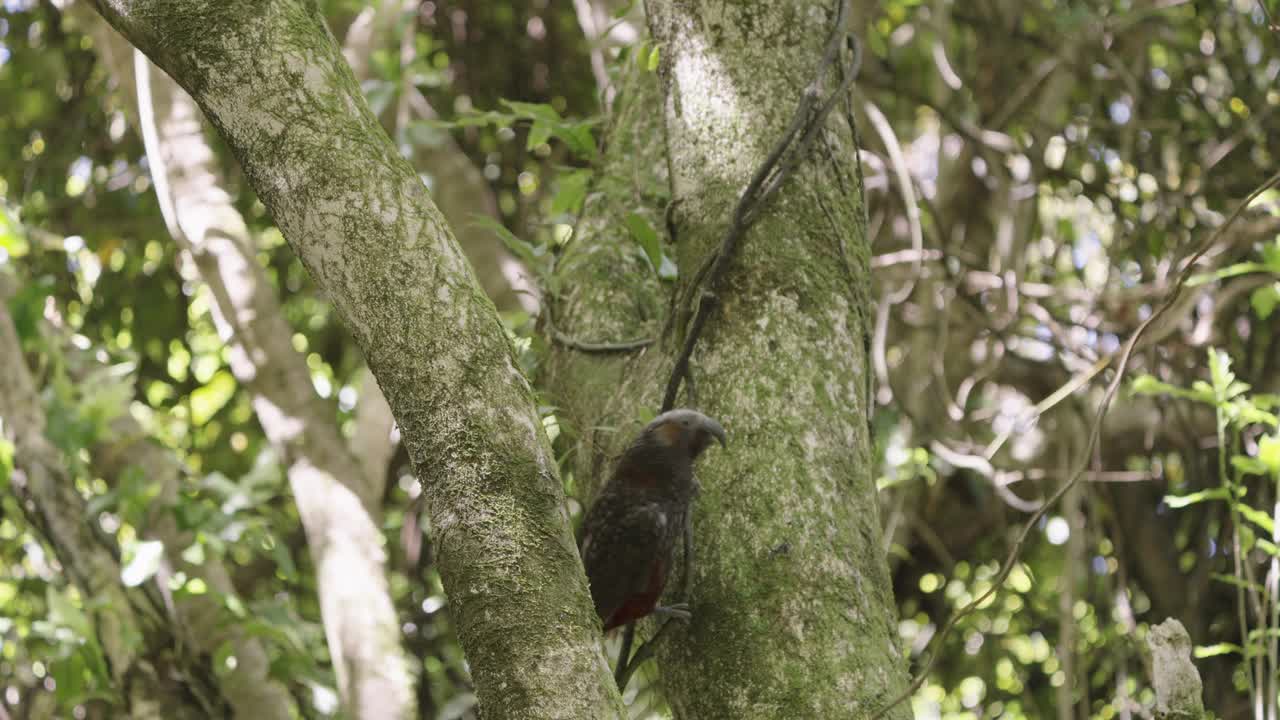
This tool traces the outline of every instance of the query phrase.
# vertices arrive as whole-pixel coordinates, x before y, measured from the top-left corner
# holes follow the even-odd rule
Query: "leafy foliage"
[[[888,314],[873,349],[881,404],[876,417],[883,509],[906,654],[918,659],[944,619],[989,588],[1026,504],[1053,492],[1097,396],[1085,385],[1042,412],[1036,405],[1120,343],[1161,297],[1181,254],[1277,166],[1274,2],[927,3],[891,0],[870,8],[856,113],[861,128],[873,270]],[[180,259],[161,218],[140,138],[86,30],[54,4],[16,0],[0,19],[0,278],[14,287],[6,302],[41,390],[48,435],[90,511],[84,519],[121,551],[121,584],[216,599],[221,619],[264,641],[275,677],[286,684],[307,718],[337,714],[334,674],[321,630],[315,574],[287,484],[214,323],[209,294]],[[1137,642],[1150,625],[1177,615],[1191,631],[1208,702],[1221,717],[1246,714],[1276,667],[1276,499],[1280,494],[1280,325],[1280,196],[1259,197],[1244,229],[1216,249],[1191,285],[1194,296],[1159,342],[1134,357],[1142,372],[1104,430],[1104,444],[1075,503],[1053,511],[1029,541],[1002,591],[961,624],[914,703],[917,717],[1049,717],[1063,705],[1099,719],[1149,713],[1155,697]],[[569,293],[558,267],[576,222],[604,180],[595,173],[607,148],[586,41],[570,4],[444,0],[396,18],[395,41],[373,49],[364,90],[374,111],[387,118],[417,92],[441,115],[390,127],[405,154],[455,141],[490,185],[499,219],[480,219],[551,296]],[[12,446],[0,440],[0,702],[17,717],[112,717],[119,701],[89,617],[94,602],[77,592],[22,495]],[[474,698],[416,501],[421,493],[402,454],[393,461],[382,505],[393,596],[416,667],[424,718],[474,716]],[[258,242],[258,261],[281,296],[296,348],[338,426],[353,431],[362,360],[230,160],[223,157],[229,188]],[[89,452],[127,413],[186,473],[170,515],[191,544],[163,550],[195,568],[217,558],[228,566],[236,592],[221,594],[193,575],[164,569],[155,541],[140,532],[159,504],[161,488],[143,467],[103,476]],[[681,280],[659,224],[641,209],[657,196],[618,214],[643,266],[667,283]],[[536,378],[547,347],[530,312],[504,316],[522,370]],[[656,72],[663,49],[636,38],[609,58]],[[919,206],[907,212],[890,147],[900,148]],[[338,31],[365,5],[334,0],[320,5]],[[543,399],[544,425],[554,441],[560,429],[553,398]],[[207,660],[216,673],[236,662],[226,645]],[[868,103],[888,118],[889,134],[869,122]],[[662,711],[662,701],[644,697],[635,712]]]

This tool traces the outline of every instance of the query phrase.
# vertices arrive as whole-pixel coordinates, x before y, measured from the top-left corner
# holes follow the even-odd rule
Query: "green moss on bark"
[[[399,422],[415,470],[424,485],[440,571],[486,718],[591,718],[619,716],[622,707],[598,643],[598,626],[566,519],[560,481],[525,379],[520,373],[501,325],[423,185],[369,111],[351,73],[312,4],[303,0],[212,1],[98,0],[98,10],[192,94],[239,159],[251,183],[311,275],[328,296],[363,352]]]

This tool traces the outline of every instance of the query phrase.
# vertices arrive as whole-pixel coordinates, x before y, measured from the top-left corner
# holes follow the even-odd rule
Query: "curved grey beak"
[[[724,429],[717,421],[702,413],[688,408],[681,408],[666,412],[653,419],[645,429],[649,431],[668,423],[674,423],[683,428],[683,432],[692,431],[705,433],[715,438],[723,447],[727,447],[727,435]]]
[[[721,444],[722,448],[727,448],[727,436],[725,431],[721,425],[715,420],[707,416],[703,415],[700,419],[700,429],[711,435]]]

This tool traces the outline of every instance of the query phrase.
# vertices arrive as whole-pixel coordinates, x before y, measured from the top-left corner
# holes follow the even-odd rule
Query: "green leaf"
[[[49,612],[49,621],[56,626],[69,628],[77,637],[91,637],[93,630],[87,615],[71,601],[70,597],[50,585],[46,587],[46,602]]]
[[[629,213],[623,221],[631,235],[641,247],[655,272],[661,267],[662,254],[658,235],[651,225],[642,217],[635,213]]]
[[[229,371],[219,370],[210,379],[208,383],[192,391],[190,398],[192,424],[196,426],[202,426],[209,422],[227,403],[234,395],[237,385],[236,381]]]
[[[19,289],[8,302],[9,308],[19,338],[28,342],[37,337],[39,324],[42,320],[46,298],[54,294],[56,285],[51,277],[43,276],[21,284]]]
[[[660,47],[655,45],[650,52],[647,59],[646,68],[647,72],[653,72],[658,69],[660,60]]]
[[[1200,491],[1193,493],[1179,496],[1171,495],[1164,496],[1163,500],[1169,507],[1177,509],[1212,500],[1226,500],[1230,499],[1229,491],[1225,488],[1220,487]]]
[[[585,198],[591,174],[583,169],[565,174],[559,179],[556,192],[551,201],[551,215],[557,215],[563,213],[578,213]]]
[[[1196,274],[1187,280],[1186,287],[1194,287],[1214,281],[1257,272],[1266,272],[1269,268],[1264,264],[1253,262],[1244,262],[1231,265],[1211,273]]]
[[[592,161],[598,155],[598,149],[590,127],[581,125],[566,125],[557,130],[557,136],[568,146],[570,150],[578,156]]]
[[[159,568],[164,552],[164,544],[159,541],[140,541],[127,548],[125,553],[126,563],[122,569],[120,575],[122,583],[127,587],[135,587],[142,584],[155,575]]]
[[[1256,539],[1256,547],[1262,550],[1269,555],[1273,557],[1280,557],[1280,548],[1276,544],[1269,540],[1261,538]]]
[[[1280,237],[1277,237],[1271,244],[1262,246],[1261,252],[1263,263],[1268,271],[1275,273],[1280,274]]]
[[[1194,657],[1200,659],[1230,654],[1242,653],[1242,649],[1239,645],[1231,643],[1216,643],[1218,644],[1203,646],[1196,646],[1194,649]]]
[[[473,215],[473,224],[490,230],[499,237],[510,251],[529,266],[534,267],[538,266],[539,261],[534,249],[529,243],[517,237],[498,221],[491,217],[483,215]]]
[[[1255,406],[1263,410],[1271,410],[1280,409],[1280,395],[1263,393],[1253,395],[1250,399]]]
[[[1258,441],[1258,454],[1257,459],[1271,475],[1280,478],[1280,433],[1276,434],[1263,436]]]
[[[50,672],[56,684],[55,696],[60,703],[74,703],[84,693],[86,688],[84,660],[80,653],[72,653],[67,656],[54,661],[50,663]]]
[[[213,654],[211,663],[215,676],[219,677],[223,677],[233,669],[235,665],[228,662],[234,654],[235,648],[235,644],[230,640],[224,640],[217,648]]]
[[[535,120],[532,125],[529,132],[526,144],[526,150],[532,151],[538,147],[548,142],[552,135],[554,127],[550,123],[540,120]]]
[[[271,551],[279,572],[284,579],[291,582],[296,582],[298,577],[297,568],[292,559],[290,551],[287,545],[277,539],[272,544]]]
[[[1267,466],[1258,459],[1245,456],[1232,456],[1231,463],[1234,468],[1243,474],[1260,475],[1265,475],[1267,472]]]
[[[1242,427],[1255,424],[1266,425],[1272,427],[1280,427],[1280,418],[1274,414],[1256,407],[1252,398],[1237,397],[1230,406],[1230,414],[1237,426]]]
[[[1219,403],[1224,403],[1247,390],[1248,385],[1237,380],[1235,375],[1231,370],[1232,359],[1226,352],[1210,347],[1208,356],[1210,370],[1211,384],[1215,400]]]
[[[1225,584],[1262,593],[1263,589],[1261,585],[1256,583],[1250,583],[1242,579],[1229,575],[1216,573],[1211,575],[1212,579]]]
[[[539,120],[552,125],[559,123],[562,119],[560,115],[551,105],[544,103],[528,103],[502,99],[501,103],[513,113],[521,117],[535,121]]]
[[[5,426],[1,418],[0,421],[0,492],[6,492],[11,481],[12,473],[14,466],[15,445],[5,437],[3,431]]]
[[[10,258],[17,258],[25,256],[29,251],[29,245],[25,237],[20,224],[5,208],[0,208],[0,252],[0,264],[2,264],[6,255]]]
[[[1214,393],[1210,386],[1202,381],[1196,381],[1190,390],[1182,388],[1160,381],[1148,374],[1143,374],[1134,379],[1130,386],[1130,395],[1168,395],[1198,402],[1214,404]]]
[[[205,549],[203,543],[195,542],[181,553],[181,557],[185,563],[198,566],[204,564],[206,557]]]
[[[1269,534],[1274,531],[1273,519],[1270,515],[1247,504],[1243,503],[1237,503],[1237,510],[1243,517],[1257,525]]]
[[[1148,374],[1141,374],[1132,381],[1130,388],[1131,395],[1150,395],[1173,394],[1185,393],[1186,391],[1170,384],[1160,381]]]
[[[1250,305],[1259,319],[1267,320],[1280,302],[1280,282],[1258,288],[1250,294]]]

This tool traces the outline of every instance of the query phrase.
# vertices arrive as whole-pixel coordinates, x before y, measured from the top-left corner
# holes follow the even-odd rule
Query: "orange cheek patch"
[[[677,445],[680,439],[681,429],[676,423],[666,423],[657,428],[655,433],[663,444],[669,447],[673,447]]]

